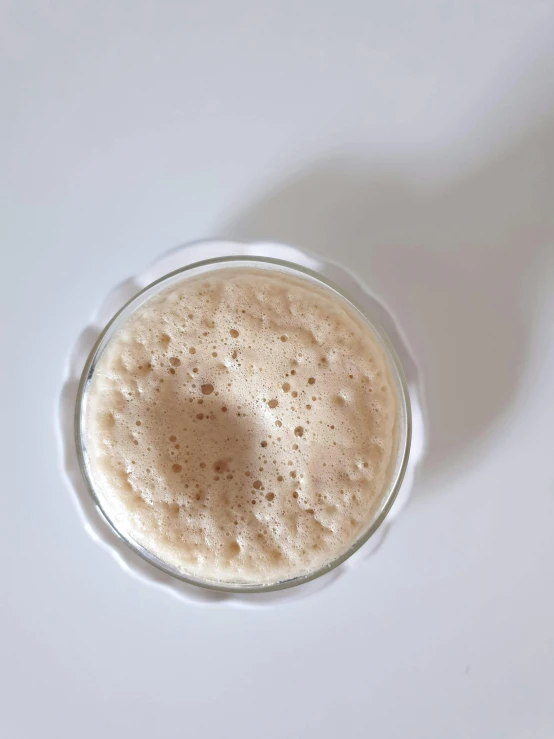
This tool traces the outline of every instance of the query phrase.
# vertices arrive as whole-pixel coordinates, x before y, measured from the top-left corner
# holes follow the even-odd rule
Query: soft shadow
[[[242,240],[277,240],[313,250],[348,264],[393,311],[405,333],[423,375],[429,423],[429,444],[420,479],[427,481],[447,471],[485,443],[486,437],[514,401],[522,378],[532,332],[535,290],[554,248],[554,120],[550,119],[503,152],[459,179],[432,190],[383,167],[378,171],[358,157],[338,158],[316,164],[285,181],[223,229],[224,236]]]

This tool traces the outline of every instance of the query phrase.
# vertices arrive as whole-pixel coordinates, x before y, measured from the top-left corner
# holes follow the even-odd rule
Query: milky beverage
[[[242,583],[272,583],[309,573],[344,553],[373,520],[385,494],[397,456],[399,411],[388,362],[374,333],[335,295],[304,280],[271,270],[226,268],[183,281],[157,294],[136,311],[111,339],[96,366],[89,391],[86,420],[86,440],[91,477],[103,506],[118,529],[164,562],[193,577],[211,581]]]

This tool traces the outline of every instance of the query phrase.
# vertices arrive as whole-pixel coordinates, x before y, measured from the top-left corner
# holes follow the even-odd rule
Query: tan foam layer
[[[398,410],[387,361],[373,333],[332,294],[296,278],[259,269],[222,270],[182,283],[157,295],[131,316],[107,346],[96,367],[89,392],[87,419],[87,444],[92,475],[105,507],[119,529],[165,562],[190,575],[221,581],[270,583],[312,571],[346,551],[372,519],[382,499],[396,454]]]

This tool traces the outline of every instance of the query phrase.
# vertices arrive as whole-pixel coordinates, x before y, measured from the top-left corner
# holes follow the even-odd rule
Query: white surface
[[[20,2],[0,3],[0,187],[3,284],[1,303],[2,449],[0,723],[1,738],[183,737],[362,737],[551,739],[554,734],[554,535],[554,474],[552,470],[554,375],[554,3],[550,0],[335,2]],[[129,577],[86,534],[62,477],[54,431],[54,412],[67,354],[90,315],[115,283],[138,271],[170,246],[212,234],[293,242],[343,260],[388,302],[396,312],[425,373],[431,422],[430,453],[412,502],[377,555],[310,599],[263,611],[187,605]]]

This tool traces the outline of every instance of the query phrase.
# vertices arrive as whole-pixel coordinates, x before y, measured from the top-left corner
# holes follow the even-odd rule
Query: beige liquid
[[[371,522],[379,508],[396,459],[399,409],[387,360],[373,332],[333,294],[295,277],[259,269],[225,269],[183,282],[160,293],[136,311],[110,341],[97,364],[90,387],[86,423],[86,437],[92,478],[105,508],[119,530],[166,563],[189,575],[220,582],[271,583],[308,573],[342,555]]]

